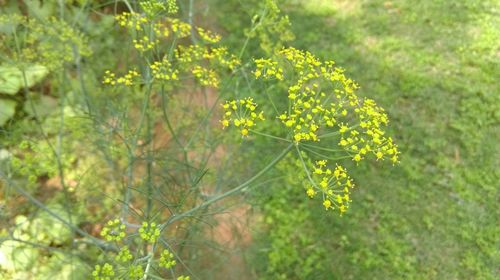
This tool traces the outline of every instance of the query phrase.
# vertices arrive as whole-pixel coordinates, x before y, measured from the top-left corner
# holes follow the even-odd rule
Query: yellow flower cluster
[[[219,79],[216,74],[214,70],[208,69],[205,68],[198,65],[196,65],[191,71],[200,84],[207,86],[209,86],[218,87],[219,83]]]
[[[115,20],[117,21],[120,26],[124,27],[133,28],[138,31],[142,31],[143,29],[143,25],[148,23],[148,19],[145,17],[137,13],[131,12],[125,12],[123,13],[115,16]]]
[[[256,67],[255,74],[256,78],[263,77],[267,79],[274,77],[278,79],[283,76],[283,69],[287,65],[292,65],[293,69],[289,76],[294,77],[288,89],[289,109],[277,117],[281,122],[292,131],[293,140],[297,143],[303,141],[320,141],[322,137],[329,137],[340,134],[339,146],[346,151],[353,161],[359,162],[369,154],[374,155],[377,160],[389,157],[394,164],[398,161],[398,150],[391,137],[386,137],[383,127],[388,124],[388,118],[383,109],[376,104],[373,100],[360,98],[354,93],[358,86],[354,81],[346,77],[343,69],[335,66],[335,62],[331,61],[322,62],[310,53],[291,48],[285,48],[278,52],[278,59],[274,61],[269,59],[255,59]]]
[[[166,0],[167,6],[167,11],[169,14],[173,14],[177,13],[179,8],[178,7],[176,0]]]
[[[316,162],[312,173],[309,177],[311,185],[308,186],[306,192],[310,198],[314,198],[320,192],[323,201],[323,205],[326,210],[331,209],[338,209],[341,214],[347,211],[349,204],[351,201],[349,197],[350,193],[350,189],[354,187],[353,180],[349,177],[345,168],[337,164],[334,169],[327,168],[327,160],[321,160]]]
[[[168,37],[170,33],[170,29],[178,38],[183,38],[189,36],[191,33],[191,25],[188,23],[175,18],[166,18],[164,22],[153,22],[149,20],[146,16],[136,13],[132,12],[125,12],[115,16],[115,19],[121,27],[125,27],[134,29],[137,31],[143,31],[147,30],[145,26],[151,26],[157,36],[162,37]]]
[[[231,124],[240,129],[241,135],[245,137],[249,134],[249,130],[255,126],[257,121],[261,121],[265,120],[263,112],[258,113],[256,112],[257,104],[253,102],[253,98],[244,98],[246,99],[227,101],[221,106],[224,108],[224,115],[221,121],[223,128],[230,126]]]
[[[86,57],[91,55],[92,51],[88,44],[88,40],[82,33],[66,22],[55,17],[50,17],[43,20],[39,20],[33,17],[26,17],[13,13],[0,15],[0,29],[6,26],[5,32],[0,32],[0,50],[6,57],[1,61],[13,60],[12,63],[30,63],[42,65],[51,70],[59,69],[64,63],[74,63],[76,56]],[[18,30],[18,38],[14,37],[15,32],[8,31],[7,30]]]
[[[123,246],[115,257],[115,261],[125,263],[133,259],[133,257],[128,247],[127,246]]]
[[[138,231],[141,238],[142,239],[151,243],[155,243],[161,233],[159,228],[156,223],[152,222],[153,223],[143,222],[141,227]]]
[[[139,264],[137,265],[129,265],[128,268],[128,279],[140,279],[144,277],[144,271],[143,267]],[[105,280],[110,280],[108,279],[107,279]]]
[[[207,48],[202,56],[206,59],[213,61],[222,66],[229,68],[230,70],[234,70],[237,66],[241,64],[240,60],[234,55],[229,53],[226,47],[219,47],[215,48]]]
[[[111,264],[107,263],[106,263],[101,267],[100,265],[96,265],[92,274],[94,280],[105,280],[114,279],[115,273],[114,268]]]
[[[153,16],[167,9],[166,4],[158,1],[140,1],[139,4],[141,8],[147,15],[152,16]]]
[[[227,68],[233,70],[240,64],[240,60],[234,55],[229,53],[226,47],[214,47],[195,45],[179,46],[174,49],[175,59],[169,59],[166,57],[161,61],[156,61],[150,64],[152,75],[155,79],[164,81],[177,80],[180,72],[192,74],[199,83],[205,86],[209,86],[218,87],[220,82],[217,72],[213,67],[217,66]],[[115,17],[119,25],[121,26],[134,28],[139,31],[153,30],[146,36],[138,36],[138,38],[133,40],[133,47],[140,52],[144,52],[155,49],[160,43],[160,39],[168,38],[172,32],[178,38],[189,36],[192,28],[190,24],[174,18],[167,18],[163,21],[158,22],[154,22],[139,14],[135,13],[124,13]],[[120,78],[116,78],[115,74],[108,71],[105,75],[103,83],[113,85],[119,84],[132,85],[136,72],[132,72]],[[221,37],[213,32],[201,28],[197,28],[199,35],[205,40],[212,43],[218,42]],[[145,4],[149,9],[158,8],[159,6],[152,6],[149,4]],[[147,25],[151,29],[146,28]]]
[[[198,61],[201,60],[206,52],[206,48],[203,47],[198,45],[190,45],[187,47],[180,45],[175,51],[175,56],[178,61],[185,64]]]
[[[197,29],[198,33],[203,40],[209,43],[216,43],[220,41],[222,37],[218,34],[209,30],[207,30],[198,27]]]
[[[266,79],[270,79],[275,78],[279,80],[284,80],[283,69],[277,65],[279,63],[270,59],[264,59],[260,58],[262,59],[255,59],[256,69],[254,73],[256,79],[262,76],[262,77]]]
[[[166,249],[161,252],[159,262],[159,266],[168,269],[172,269],[177,263],[175,259],[173,253]],[[190,280],[190,277],[188,276],[182,275],[178,277],[177,276],[177,280]]]
[[[165,38],[169,37],[172,31],[179,38],[183,38],[189,36],[191,33],[191,25],[176,18],[167,18],[163,21],[157,22],[150,21],[147,17],[137,13],[125,12],[114,17],[120,26],[134,29],[137,31],[148,31],[147,27],[151,27],[158,38]],[[151,49],[153,45],[158,43],[157,39],[145,36],[138,40],[134,40],[134,46],[141,51]]]
[[[283,14],[278,7],[275,0],[263,0],[256,3],[261,10],[265,10],[266,13],[264,17],[256,16],[252,19],[253,27],[247,34],[252,37],[257,37],[261,48],[265,53],[270,54],[277,50],[281,49],[286,42],[292,41],[295,37],[291,29],[291,24],[287,15]]]
[[[381,126],[382,125],[387,125],[388,121],[388,118],[383,109],[377,105],[372,99],[365,99],[361,105],[354,109],[354,112],[359,116],[359,129],[351,129],[349,135],[343,134],[339,144],[343,148],[353,155],[353,160],[357,162],[361,161],[367,154],[371,154],[378,160],[386,157],[390,159],[394,164],[398,162],[398,158],[399,152],[391,137],[384,136],[385,132]]]
[[[354,81],[346,77],[344,69],[335,66],[335,61],[321,61],[310,53],[292,48],[284,48],[276,53],[272,59],[255,59],[256,68],[254,74],[256,79],[277,80],[288,87],[287,96],[288,106],[282,113],[278,113],[277,119],[286,127],[296,145],[300,155],[302,155],[301,147],[314,153],[311,149],[319,148],[326,151],[339,151],[357,163],[369,156],[373,156],[377,160],[388,158],[394,163],[398,162],[399,152],[391,137],[386,136],[385,128],[388,124],[388,117],[384,110],[371,99],[358,97],[355,92],[359,87]],[[306,194],[312,198],[321,193],[324,209],[337,209],[341,214],[347,211],[350,201],[350,190],[354,185],[346,170],[342,165],[338,164],[333,168],[327,168],[327,160],[319,160],[310,172],[304,163],[308,179],[306,187]],[[244,100],[228,101],[224,104],[225,114],[221,121],[223,128],[233,125],[240,127],[242,135],[248,135],[249,128],[254,125],[255,113],[249,124],[246,115],[242,117],[238,115],[234,118],[232,114],[238,111],[241,105],[248,109],[254,101],[250,99],[250,103]],[[315,147],[301,142],[310,141],[316,142],[332,137],[341,149],[331,149],[327,147]]]
[[[191,28],[192,28],[190,24],[174,18],[167,18],[167,20],[171,25],[172,32],[176,34],[178,38],[184,38],[190,36],[191,32]]]
[[[177,69],[173,69],[171,64],[168,60],[166,56],[162,61],[156,61],[152,64],[150,66],[151,71],[154,78],[160,80],[167,81],[174,80],[178,80],[178,76],[179,72]]]
[[[154,16],[164,11],[165,11],[170,14],[174,14],[178,12],[178,7],[176,1],[177,0],[168,0],[165,2],[163,2],[155,0],[151,0],[149,1],[142,1],[141,0],[140,5],[143,11],[150,16]]]
[[[153,29],[155,33],[156,36],[159,37],[168,38],[170,35],[170,31],[169,27],[165,24],[161,22],[160,22],[153,24]]]
[[[215,66],[220,65],[218,66],[226,67],[233,70],[241,63],[234,55],[228,53],[227,48],[223,47],[212,48],[196,45],[191,45],[187,47],[179,46],[175,51],[175,58],[180,64],[181,69],[184,69],[191,72],[199,82],[203,85],[218,87],[219,83],[219,79],[217,74],[214,70],[202,67],[198,64],[204,60]]]
[[[143,36],[142,38],[138,40],[136,39],[133,40],[134,48],[141,52],[144,52],[153,49],[159,42],[159,40],[150,40],[147,36]]]
[[[213,48],[205,47],[197,45],[190,45],[189,47],[179,46],[175,51],[175,56],[178,61],[186,65],[193,62],[197,62],[203,59],[206,59],[213,63],[226,67],[232,70],[234,70],[237,66],[241,64],[240,60],[234,55],[229,53],[226,47],[221,47]]]
[[[332,111],[324,107],[321,99],[325,97],[325,93],[321,92],[316,92],[318,88],[318,84],[313,84],[312,87],[305,87],[303,93],[298,93],[295,89],[291,88],[288,94],[288,98],[291,104],[291,109],[278,117],[285,126],[293,129],[293,135],[294,141],[299,142],[305,140],[320,141],[317,134],[319,127],[325,123],[330,126],[335,125],[335,119],[332,115]]]
[[[113,220],[111,220],[107,222],[106,226],[103,228],[101,232],[101,236],[105,238],[108,241],[118,241],[122,240],[125,236],[125,232],[126,226],[123,224],[117,219]]]
[[[210,50],[212,51],[205,53],[205,57],[209,59],[216,59],[217,62],[221,65],[227,67],[231,70],[234,70],[237,66],[241,64],[240,60],[233,54],[229,53],[226,47],[217,47],[219,48],[214,48]]]
[[[305,52],[294,48],[285,48],[277,53],[284,57],[291,62],[296,70],[305,70],[314,73],[314,68],[322,65],[321,61],[320,61],[313,55],[309,52]],[[329,62],[326,64],[331,64],[334,62]],[[313,77],[308,77],[311,78]]]
[[[162,251],[160,256],[159,265],[167,269],[169,269],[172,267],[176,265],[176,260],[174,259],[174,255],[168,250],[166,249]]]
[[[107,84],[112,86],[119,85],[132,86],[136,77],[139,77],[139,73],[135,70],[129,70],[124,76],[120,77],[117,78],[115,74],[108,70],[105,73],[103,80],[103,84]]]

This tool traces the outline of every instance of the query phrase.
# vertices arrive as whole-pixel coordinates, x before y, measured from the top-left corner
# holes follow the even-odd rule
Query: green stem
[[[156,244],[157,243],[153,244],[151,251],[149,254],[147,263],[146,267],[144,271],[143,280],[146,280],[148,277],[149,271],[151,267],[152,262],[154,258],[154,253]]]
[[[340,157],[336,158],[328,156],[325,155],[317,152],[305,146],[303,146],[303,149],[307,150],[307,151],[316,155],[324,159],[332,160],[335,161],[348,158],[352,158],[352,156],[350,155]]]
[[[86,238],[90,240],[92,244],[96,245],[103,249],[116,251],[115,247],[93,236],[79,228],[75,226],[71,223],[62,218],[54,212],[48,208],[41,202],[26,191],[22,188],[8,182],[9,185],[14,187],[15,189],[29,200],[34,204],[41,209],[45,211],[51,216],[75,232]],[[3,175],[2,173],[2,177],[7,178]]]
[[[309,180],[313,186],[317,186],[316,185],[313,180],[306,165],[304,160],[303,159],[301,152],[298,146],[296,146],[296,150],[298,154],[300,160],[306,173]]]
[[[264,133],[250,129],[249,131],[256,134],[266,137],[267,137],[278,140],[283,141],[290,143],[292,142],[291,140],[279,137]]]
[[[167,128],[171,134],[174,140],[179,147],[182,151],[183,155],[183,159],[185,164],[187,179],[188,182],[191,182],[191,169],[187,152],[188,152],[187,146],[183,145],[169,119],[166,107],[166,99],[167,101],[166,95],[163,84],[160,91],[162,99],[161,107],[162,111],[162,114],[164,119],[167,125]]]
[[[342,149],[331,149],[322,147],[317,145],[313,145],[302,143],[300,145],[305,147],[308,148],[312,148],[325,151],[332,152],[342,152],[346,150]]]
[[[248,33],[246,39],[238,57],[241,61],[241,59],[244,53],[251,38],[251,34],[260,26],[267,13],[267,8],[265,8],[262,13],[262,14],[259,19],[259,21],[256,25],[252,20],[252,24],[251,29]]]
[[[272,161],[260,171],[252,177],[245,182],[234,188],[216,197],[210,199],[189,210],[178,215],[173,216],[162,225],[161,224],[160,230],[164,230],[168,225],[176,221],[192,215],[193,213],[227,197],[237,193],[241,191],[246,187],[255,181],[267,172],[286,156],[295,145],[295,143],[290,143],[287,148],[286,148]]]

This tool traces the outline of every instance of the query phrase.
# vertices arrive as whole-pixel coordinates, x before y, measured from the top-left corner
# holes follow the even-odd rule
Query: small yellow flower
[[[354,161],[358,162],[362,159],[360,155],[361,154],[356,154],[353,158]]]
[[[323,205],[327,211],[329,209],[329,207],[330,209],[332,204],[330,200],[326,199],[323,201]]]
[[[215,71],[204,68],[198,65],[197,65],[191,70],[192,74],[196,77],[200,84],[209,86],[218,87],[219,84],[219,80]]]
[[[197,28],[198,33],[203,40],[210,43],[216,43],[220,41],[221,40],[221,36],[213,32],[208,30],[204,30],[203,28]]]
[[[125,75],[120,77],[116,77],[116,75],[108,70],[105,73],[103,81],[104,84],[108,84],[112,86],[117,85],[133,86],[135,78],[139,76],[138,72],[134,70],[129,70]]]
[[[314,170],[314,174],[318,174],[319,175],[323,174],[323,170],[319,168],[315,168]]]
[[[313,198],[314,197],[316,193],[313,188],[308,188],[306,192],[307,195],[311,198]]]
[[[167,18],[167,21],[169,21],[171,26],[172,31],[180,38],[184,38],[190,36],[191,32],[191,28],[192,28],[190,24],[175,18]]]
[[[259,121],[265,120],[263,112],[256,113],[255,109],[259,106],[255,103],[254,103],[252,98],[245,98],[245,99],[226,101],[222,106],[225,111],[223,119],[221,121],[223,124],[223,128],[233,125],[240,128],[240,132],[243,137],[248,136],[250,129],[255,127]],[[232,117],[234,113],[234,117]]]

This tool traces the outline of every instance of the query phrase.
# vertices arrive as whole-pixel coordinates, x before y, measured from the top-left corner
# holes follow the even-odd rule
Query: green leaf
[[[57,100],[53,97],[41,95],[39,93],[31,92],[29,93],[34,97],[33,103],[33,107],[30,103],[30,101],[25,102],[23,107],[24,111],[30,116],[34,118],[36,114],[39,117],[45,117],[54,112],[57,107]]]
[[[8,65],[0,65],[0,93],[15,95],[19,90],[25,86],[29,88],[44,79],[48,73],[48,69],[44,66],[40,65],[33,65],[25,69],[24,72],[26,79],[26,86],[24,81],[23,72],[19,68],[14,66]]]
[[[32,16],[36,18],[40,18],[47,19],[54,15],[56,11],[58,6],[56,1],[52,1],[32,0],[25,0],[24,3],[28,9],[30,16]]]
[[[84,262],[77,257],[70,255],[65,255],[64,253],[53,251],[51,257],[45,260],[44,264],[40,265],[36,268],[37,278],[41,280],[62,279],[80,280],[89,279],[88,276],[90,272],[88,268]]]
[[[15,112],[16,102],[12,100],[0,98],[0,126],[3,126],[10,118],[14,116]]]
[[[40,243],[47,244],[63,244],[71,240],[73,234],[71,230],[68,226],[64,224],[47,212],[43,211],[31,222],[29,229],[29,234]],[[64,207],[59,204],[52,204],[46,206],[52,213],[56,215],[62,219],[67,221],[71,220],[75,223],[76,217],[72,216],[70,220],[68,212]]]
[[[21,270],[26,270],[32,267],[39,255],[39,251],[35,248],[30,246],[27,246],[22,243],[10,240],[7,240],[0,244],[0,268],[4,269],[8,271]]]

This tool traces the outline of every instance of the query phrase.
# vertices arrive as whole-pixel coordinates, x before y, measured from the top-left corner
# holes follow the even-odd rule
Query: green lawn
[[[359,94],[373,98],[386,109],[392,121],[391,134],[395,136],[402,152],[401,164],[393,168],[377,168],[378,163],[365,164],[352,171],[359,187],[354,193],[350,212],[340,218],[335,215],[325,216],[324,210],[312,204],[307,209],[309,217],[297,220],[306,223],[293,228],[299,232],[303,226],[316,228],[301,234],[315,239],[304,243],[324,249],[319,260],[314,260],[318,271],[308,274],[310,279],[498,279],[500,275],[500,169],[500,88],[498,81],[500,70],[500,1],[345,1],[309,0],[305,1],[287,1],[282,7],[289,14],[293,30],[297,37],[290,45],[310,51],[322,58],[333,59],[347,70],[348,74],[362,86]],[[288,218],[274,224],[274,232],[292,222]],[[296,243],[296,250],[304,253],[303,244]],[[307,259],[308,250],[300,257]],[[288,277],[294,277],[294,272],[288,272]],[[304,264],[299,261],[289,266]]]
[[[372,170],[371,165],[356,173],[359,188],[353,199],[355,202],[351,212],[341,219],[325,219],[322,230],[332,262],[331,271],[337,278],[368,279],[412,278],[425,279],[494,279],[500,276],[500,182],[500,126],[500,89],[497,78],[500,73],[500,1],[302,1],[307,4],[292,5],[288,8],[295,33],[307,35],[297,37],[296,46],[335,60],[347,69],[351,76],[359,82],[362,94],[376,99],[388,112],[392,120],[392,127],[403,153],[401,164],[394,168]],[[342,246],[339,242],[340,236],[346,236]]]

